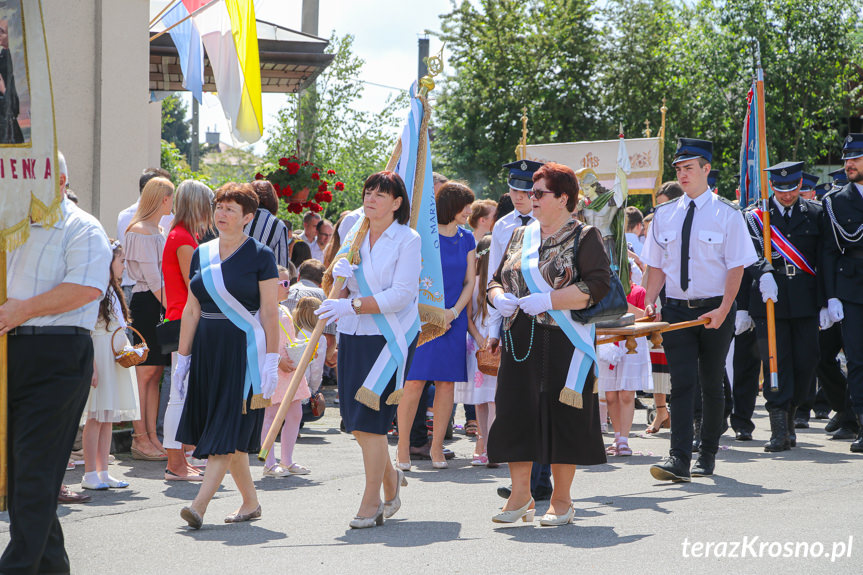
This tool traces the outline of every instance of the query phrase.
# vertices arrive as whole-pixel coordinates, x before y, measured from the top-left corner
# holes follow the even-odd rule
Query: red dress
[[[163,265],[162,269],[165,289],[165,296],[167,304],[165,318],[171,321],[181,319],[188,295],[188,289],[179,264],[177,253],[180,247],[186,245],[197,248],[198,244],[193,235],[184,227],[182,223],[178,223],[169,233],[163,251]]]

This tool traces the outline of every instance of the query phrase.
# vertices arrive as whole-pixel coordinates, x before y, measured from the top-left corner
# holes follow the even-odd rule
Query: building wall
[[[153,117],[159,113],[160,105],[149,103],[149,43],[148,38],[149,0],[42,0],[53,85],[58,142],[67,159],[71,186],[81,199],[81,206],[100,218],[110,236],[115,236],[117,213],[135,201],[138,193],[137,182],[142,169],[150,166],[154,159],[153,149],[158,150],[158,138],[154,144]]]

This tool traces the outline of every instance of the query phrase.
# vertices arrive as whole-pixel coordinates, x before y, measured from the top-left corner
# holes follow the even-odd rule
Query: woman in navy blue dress
[[[472,233],[462,228],[471,213],[471,205],[475,198],[473,191],[466,185],[456,182],[447,182],[437,191],[436,200],[446,315],[449,327],[445,334],[426,343],[417,349],[398,409],[398,420],[405,432],[399,434],[397,465],[404,470],[410,468],[409,422],[414,421],[420,396],[424,389],[426,381],[433,380],[435,384],[434,418],[437,423],[434,428],[430,452],[433,467],[440,469],[448,467],[443,450],[443,441],[453,407],[454,381],[466,381],[466,341],[468,314],[465,310],[471,297],[475,281],[475,240]]]
[[[192,504],[181,511],[181,516],[193,528],[200,528],[208,505],[228,469],[242,496],[242,504],[238,510],[225,518],[226,524],[260,518],[261,512],[249,467],[249,454],[259,451],[264,408],[256,387],[265,399],[272,394],[278,379],[277,268],[273,251],[242,231],[254,216],[259,200],[249,184],[230,183],[220,188],[215,195],[215,222],[220,234],[219,238],[201,245],[193,253],[190,269],[190,291],[182,318],[177,367],[172,375],[177,389],[186,396],[177,434],[178,442],[196,446],[194,457],[209,459],[200,490]],[[259,354],[247,354],[247,334],[237,324],[226,313],[256,321],[251,316],[257,313],[263,333],[262,339],[252,338]],[[263,356],[263,368],[254,369],[247,385],[246,369],[249,359],[257,361]],[[238,314],[235,305],[246,309]]]

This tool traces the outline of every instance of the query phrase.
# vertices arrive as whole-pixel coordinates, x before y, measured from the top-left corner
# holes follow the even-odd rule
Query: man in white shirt
[[[321,262],[324,262],[324,251],[332,236],[334,228],[332,222],[323,218],[317,223],[316,230],[316,238],[310,247],[313,258]]]
[[[9,253],[7,263],[8,300],[0,308],[0,335],[8,335],[8,374],[9,496],[10,540],[0,560],[0,573],[70,573],[70,567],[57,514],[57,498],[93,376],[94,355],[91,331],[95,326],[100,302],[108,286],[112,253],[105,232],[95,218],[64,198],[59,222],[47,227],[31,222],[29,239],[20,247]],[[58,152],[59,182],[62,190],[68,178],[64,160]]]
[[[667,298],[662,313],[663,322],[675,323],[698,319],[710,320],[707,325],[666,333],[663,342],[668,362],[672,386],[671,406],[672,418],[670,456],[662,463],[651,467],[651,473],[655,479],[688,482],[691,476],[708,476],[714,473],[716,453],[724,419],[724,398],[723,379],[726,358],[734,331],[735,301],[745,267],[758,260],[738,206],[711,192],[707,182],[712,156],[712,142],[681,137],[673,163],[685,195],[675,201],[657,206],[640,259],[649,267],[645,313],[652,316],[659,292],[665,285]],[[694,402],[700,399],[696,392],[696,382],[701,383],[703,399],[700,455],[690,475],[693,434]]]
[[[137,210],[139,201],[136,199],[135,203],[120,212],[117,221],[117,233],[116,237],[121,245],[124,243],[125,231]],[[167,171],[161,168],[147,168],[142,173],[139,179],[139,197],[148,182],[153,178],[158,177],[162,177],[170,180],[171,176]],[[121,282],[127,302],[131,300],[131,289],[134,283],[129,277],[125,270]],[[173,220],[173,215],[169,215],[161,218],[160,224],[167,234]]]
[[[303,232],[298,235],[298,238],[308,244],[310,248],[313,248],[317,235],[317,225],[320,220],[321,222],[321,216],[315,212],[309,211],[303,216]]]

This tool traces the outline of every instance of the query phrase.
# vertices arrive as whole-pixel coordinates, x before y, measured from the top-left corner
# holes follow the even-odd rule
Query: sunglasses
[[[290,286],[290,280],[278,280],[278,285],[282,286],[280,287],[289,288]]]
[[[541,200],[544,194],[549,194],[554,195],[554,192],[550,190],[533,189],[528,192],[529,197]]]

